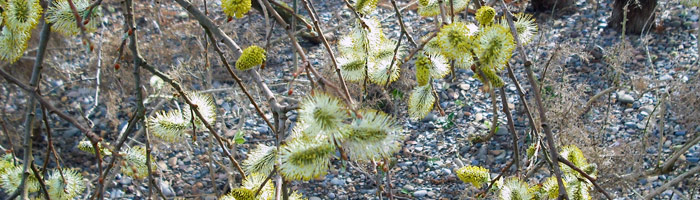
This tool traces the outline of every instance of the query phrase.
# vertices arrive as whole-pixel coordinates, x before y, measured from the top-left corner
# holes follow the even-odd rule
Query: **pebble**
[[[335,185],[341,186],[345,185],[345,181],[337,178],[333,178],[332,180],[331,178],[331,183]]]
[[[618,98],[617,96],[618,102],[619,102],[623,104],[627,104],[634,103],[635,99],[630,95],[628,94],[618,94]]]
[[[170,184],[165,181],[161,181],[159,184],[160,189],[162,192],[164,196],[168,197],[172,197],[176,196],[176,195],[173,189],[170,185]]]
[[[652,112],[654,110],[654,106],[650,105],[646,105],[639,108],[640,113],[641,112],[644,112],[648,114]]]
[[[674,77],[668,74],[666,74],[662,75],[659,79],[661,81],[666,81],[674,79],[672,78]]]
[[[402,187],[404,190],[410,191],[414,191],[415,189],[415,187],[409,184],[405,185]]]
[[[417,190],[419,191],[415,191],[413,194],[414,197],[423,197],[427,195],[428,194],[427,190]]]

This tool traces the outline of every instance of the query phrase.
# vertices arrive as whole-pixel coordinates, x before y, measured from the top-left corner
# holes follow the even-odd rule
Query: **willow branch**
[[[83,126],[74,118],[64,113],[47,100],[42,97],[34,90],[29,86],[23,83],[5,71],[0,68],[0,75],[4,77],[7,81],[18,86],[21,89],[28,93],[38,101],[42,105],[52,113],[56,114],[58,116],[62,119],[65,120],[74,126],[86,135],[92,144],[94,149],[100,149],[97,146],[98,142],[102,140],[99,136],[87,128]],[[98,168],[101,168],[101,162],[100,155],[99,151],[96,151],[98,166]],[[16,196],[9,195],[13,198],[7,198],[10,199],[14,199]]]
[[[576,171],[591,182],[598,191],[605,195],[607,199],[611,200],[613,199],[608,192],[598,185],[596,179],[592,177],[579,168],[573,163],[561,156],[558,157],[559,162],[563,163]]]
[[[602,96],[612,92],[620,88],[620,86],[613,86],[615,87],[611,87],[605,90],[600,92],[589,99],[582,110],[581,116],[585,115],[589,111],[593,103]]]
[[[246,88],[239,77],[234,73],[232,68],[226,59],[223,52],[219,47],[217,43],[213,42],[213,46],[218,55],[219,55],[220,59],[226,68],[228,73],[232,77],[254,107],[258,115],[265,121],[268,126],[273,132],[277,132],[277,129],[272,124],[262,111],[259,106],[255,101]],[[211,40],[215,40],[215,39],[211,32],[208,28],[204,27],[205,31],[207,35]]]
[[[241,48],[229,37],[210,19],[195,7],[191,5],[188,1],[184,0],[175,0],[179,5],[187,10],[187,12],[194,16],[194,17],[200,24],[208,29],[215,36],[220,40],[231,50],[233,50],[234,57],[239,57],[242,53]],[[273,112],[285,112],[290,110],[290,108],[280,105],[276,98],[267,85],[262,79],[260,75],[257,71],[253,70],[248,70],[249,75],[252,77],[258,87],[262,90],[262,94],[266,97],[270,107]]]
[[[322,83],[330,87],[336,91],[340,94],[346,94],[342,92],[341,93],[339,88],[334,84],[323,76],[313,67],[311,65],[303,49],[296,39],[290,25],[287,24],[276,11],[275,11],[267,0],[263,1],[263,2],[271,12],[274,17],[279,24],[284,28],[287,35],[291,40],[293,46],[302,59],[305,67],[314,74],[314,76],[318,77]],[[354,104],[350,96],[343,96],[343,99],[350,105]]]
[[[537,133],[538,131],[535,122],[532,116],[532,113],[528,104],[526,95],[525,94],[518,80],[515,76],[512,67],[507,63],[506,62],[506,66],[508,73],[508,75],[513,82],[516,87],[516,89],[520,98],[520,101],[524,107],[526,112],[526,116],[528,117],[528,121],[532,129]]]
[[[689,177],[697,173],[700,173],[700,165],[698,165],[675,178],[673,179],[669,182],[657,188],[644,197],[646,200],[650,200],[654,198],[656,195],[660,194],[668,189],[668,188],[673,186],[679,183]]]
[[[346,82],[345,81],[338,66],[336,58],[320,26],[320,22],[319,22],[317,17],[317,13],[313,6],[310,2],[312,0],[302,0],[313,21],[314,26],[317,32],[321,38],[324,45],[326,49],[329,54],[335,70],[338,77],[345,96],[347,96],[349,102],[349,106],[353,107],[354,103],[353,100],[349,93]]]
[[[396,0],[391,0],[392,7],[394,8],[396,15],[397,16],[401,31],[403,33],[406,35],[409,41],[413,46],[417,46],[417,44],[413,38],[408,32],[406,27],[403,21],[403,19],[399,9],[397,5]]]
[[[537,103],[542,127],[545,131],[549,154],[551,160],[555,161],[559,156],[556,145],[555,145],[552,132],[549,126],[546,114],[546,109],[543,104],[540,92],[538,89],[532,68],[532,63],[528,61],[523,47],[519,39],[518,34],[513,21],[512,16],[508,10],[507,6],[503,0],[501,0],[502,8],[505,15],[518,50],[519,52],[519,56],[524,63],[529,82],[534,91],[536,103]],[[556,177],[559,189],[559,199],[569,199],[562,179],[562,175],[558,164],[552,164],[552,170]]]
[[[185,101],[192,109],[197,117],[213,136],[216,138],[217,142],[222,149],[224,153],[232,163],[233,167],[237,169],[243,179],[246,179],[246,176],[239,163],[231,154],[228,149],[223,143],[223,139],[215,130],[208,121],[204,118],[199,109],[197,105],[193,103],[187,95],[179,84],[171,78],[166,75],[162,72],[156,69],[140,57],[134,58],[141,60],[142,67],[160,78],[165,82],[172,86]]]
[[[515,165],[516,171],[516,173],[518,173],[520,169],[519,162],[520,164],[520,155],[518,145],[518,136],[514,126],[514,122],[511,114],[506,95],[504,87],[500,87],[500,94],[503,108],[503,113],[506,115],[509,131],[511,134],[513,144],[513,153],[514,157],[513,157]]]

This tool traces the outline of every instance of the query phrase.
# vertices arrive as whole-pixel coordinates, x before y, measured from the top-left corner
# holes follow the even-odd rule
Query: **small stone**
[[[422,197],[426,196],[428,192],[425,190],[419,190],[413,193],[414,198],[415,197]]]
[[[654,106],[650,105],[646,105],[639,108],[640,113],[641,112],[645,112],[649,114],[650,113],[654,110]]]
[[[503,153],[505,151],[503,150],[491,150],[488,152],[492,155],[497,156]]]
[[[177,164],[178,158],[176,157],[172,157],[168,159],[168,164],[171,166],[176,166]]]
[[[437,118],[436,114],[432,112],[428,113],[422,120],[424,122],[431,122],[436,120]]]
[[[463,90],[468,90],[470,89],[470,85],[465,83],[462,83],[458,85],[459,88]]]
[[[337,178],[333,178],[332,180],[331,178],[331,182],[332,184],[340,186],[345,185],[345,182],[342,180]]]
[[[480,122],[484,117],[483,118],[483,114],[479,113],[478,112],[475,116],[475,120],[476,122]]]
[[[411,191],[415,190],[415,187],[409,184],[405,185],[403,187],[404,190]]]
[[[312,197],[310,197],[309,200],[321,200],[321,198],[314,196]]]
[[[500,136],[504,136],[509,135],[509,133],[508,128],[504,125],[499,125],[497,130],[496,135]]]
[[[674,77],[668,74],[666,74],[662,75],[659,79],[659,80],[664,81],[672,80],[673,78]]]
[[[164,196],[169,197],[171,197],[176,196],[176,195],[173,189],[168,182],[162,181],[159,184],[159,186]]]
[[[128,176],[123,176],[121,180],[120,179],[120,184],[125,185],[130,185],[132,182],[132,178]]]
[[[176,18],[183,19],[187,19],[189,16],[187,12],[185,11],[181,11],[183,12],[179,12],[176,16]]]
[[[634,102],[635,100],[631,95],[627,94],[618,94],[618,98],[617,96],[618,102],[619,102],[623,104],[629,104]]]
[[[680,131],[676,131],[674,134],[674,135],[679,136],[685,136],[687,132],[688,131],[682,130]]]

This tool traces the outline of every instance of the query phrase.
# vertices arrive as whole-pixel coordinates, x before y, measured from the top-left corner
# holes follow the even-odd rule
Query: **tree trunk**
[[[558,10],[562,11],[563,10],[567,10],[571,9],[574,4],[574,0],[533,0],[531,1],[532,5],[532,8],[537,12],[551,12],[553,8],[554,9]],[[555,12],[559,13],[559,11]]]
[[[615,0],[612,16],[608,19],[608,26],[613,29],[621,32],[623,27],[622,25],[625,13],[625,6],[627,11],[626,18],[627,20],[624,27],[627,33],[638,34],[644,30],[648,30],[653,27],[654,23],[655,13],[654,11],[657,4],[657,0]]]

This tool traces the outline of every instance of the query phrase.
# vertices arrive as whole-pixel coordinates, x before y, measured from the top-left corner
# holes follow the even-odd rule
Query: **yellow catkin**
[[[487,25],[493,22],[496,13],[495,9],[489,6],[482,6],[481,8],[477,10],[476,14],[476,18],[480,25]]]
[[[252,4],[251,5],[251,0],[222,0],[221,5],[224,13],[230,17],[242,18],[251,8]]]
[[[429,58],[425,56],[420,56],[416,62],[416,79],[419,86],[423,86],[427,84],[430,78],[430,68],[429,66],[430,62],[431,62]]]
[[[258,46],[254,45],[253,45],[243,50],[243,52],[239,58],[236,63],[236,67],[237,69],[242,71],[250,69],[256,66],[260,65],[264,62],[266,58],[265,54],[265,50]]]

